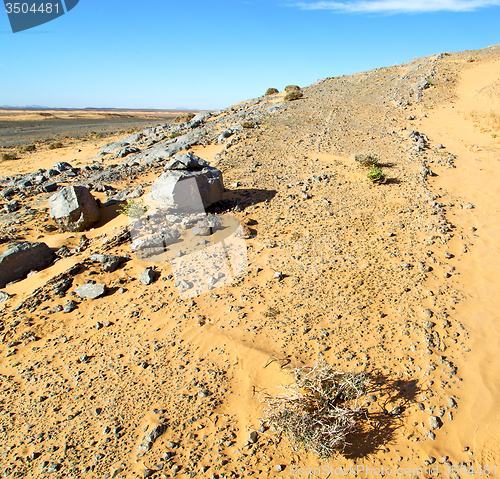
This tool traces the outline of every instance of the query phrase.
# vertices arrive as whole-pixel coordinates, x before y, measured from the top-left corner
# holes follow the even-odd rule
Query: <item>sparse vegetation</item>
[[[5,152],[7,153],[2,153],[0,158],[1,158],[2,161],[16,160],[18,158],[15,152]]]
[[[22,152],[32,152],[36,151],[36,146],[33,144],[29,145],[24,145],[21,149]]]
[[[372,165],[369,170],[367,174],[367,178],[373,183],[380,184],[385,183],[386,179],[387,179],[385,174],[382,170],[382,169],[375,165]]]
[[[171,139],[173,139],[177,137],[182,136],[183,133],[179,132],[174,132],[169,135],[170,140]]]
[[[465,119],[471,118],[475,121],[479,123],[485,123],[493,128],[497,128],[500,124],[500,114],[495,111],[496,110],[491,110],[488,112],[477,110],[472,110],[469,112],[463,114]]]
[[[280,92],[279,91],[279,90],[275,88],[268,88],[265,94],[267,96],[272,95]]]
[[[355,160],[358,164],[360,166],[365,167],[378,166],[379,164],[379,160],[378,155],[374,154],[358,154],[356,155],[355,156]]]
[[[195,116],[195,114],[193,113],[187,113],[178,116],[174,119],[174,123],[181,123],[186,122],[192,120]]]
[[[63,146],[62,142],[58,141],[57,141],[49,144],[48,148],[51,150],[56,149],[64,147]]]
[[[269,307],[268,307],[267,311],[261,313],[264,317],[269,318],[275,318],[280,312],[277,308]]]
[[[285,101],[291,101],[302,98],[303,96],[303,92],[301,91],[291,91],[285,95],[284,100]]]
[[[131,218],[137,219],[144,215],[147,212],[148,208],[144,203],[143,200],[139,201],[132,200],[128,200],[127,203],[122,205],[118,212],[127,216]]]
[[[288,92],[297,91],[301,91],[301,88],[299,86],[295,85],[289,85],[285,87],[285,91],[288,93]]]
[[[263,400],[267,405],[266,414],[268,423],[287,435],[297,451],[302,448],[307,451],[311,451],[323,458],[328,458],[334,456],[346,446],[347,435],[355,429],[358,418],[362,411],[358,404],[358,399],[366,393],[367,377],[365,373],[359,372],[344,373],[336,371],[329,365],[324,362],[319,362],[313,367],[294,368],[291,372],[294,377],[293,384],[286,386],[281,386],[285,393],[277,397],[267,397]]]
[[[242,127],[246,129],[250,129],[255,127],[255,123],[248,121],[242,123]]]

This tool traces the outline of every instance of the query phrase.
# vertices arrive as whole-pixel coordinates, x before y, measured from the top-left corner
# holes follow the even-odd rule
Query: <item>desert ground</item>
[[[118,158],[111,144],[126,135],[90,139],[64,138],[59,149],[42,142],[32,153],[7,147],[2,152],[17,151],[17,159],[0,161],[0,255],[15,241],[43,241],[58,254],[54,264],[2,288],[0,308],[0,460],[2,477],[154,477],[158,478],[303,477],[465,477],[470,470],[479,475],[500,475],[500,329],[498,322],[500,267],[500,212],[498,207],[500,162],[500,45],[481,50],[439,54],[354,75],[323,79],[302,89],[303,98],[284,102],[285,92],[245,101],[209,115],[197,126],[187,123],[149,128],[135,144],[140,151]],[[247,226],[247,269],[227,284],[214,283],[210,291],[184,298],[166,254],[147,259],[131,250],[132,219],[118,212],[121,202],[108,201],[122,191],[145,200],[167,161],[154,148],[182,146],[186,148],[224,173],[224,199],[209,212],[230,222],[235,219]],[[333,457],[325,458],[297,446],[287,435],[267,422],[267,399],[278,396],[291,381],[291,368],[313,367],[321,360],[343,372],[366,372],[367,381],[357,425]],[[4,194],[21,177],[65,160],[79,173],[52,177],[57,187],[84,184],[101,203],[101,221],[84,233],[61,232],[49,216],[49,193],[41,182]],[[376,154],[388,181],[372,185],[355,155]],[[108,273],[91,256],[96,253],[130,257],[117,269]],[[106,284],[107,294],[96,299],[83,299],[74,292],[79,285]],[[138,280],[147,267],[155,267],[156,279],[147,285]]]

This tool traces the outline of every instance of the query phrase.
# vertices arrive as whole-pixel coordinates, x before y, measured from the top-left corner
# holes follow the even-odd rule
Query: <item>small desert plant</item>
[[[275,318],[280,312],[277,308],[269,307],[268,307],[267,311],[261,313],[264,317],[269,318]]]
[[[386,179],[386,176],[382,169],[375,165],[372,165],[369,170],[367,174],[367,178],[373,183],[379,184],[384,183],[385,183]]]
[[[174,132],[169,135],[170,140],[183,135],[183,133],[179,132]]]
[[[36,146],[33,144],[29,145],[24,145],[21,149],[22,152],[32,152],[36,151]]]
[[[132,218],[137,219],[144,215],[147,212],[148,208],[143,201],[128,200],[127,203],[122,205],[118,212]]]
[[[497,138],[497,134],[495,133],[493,133],[491,134],[492,138]]]
[[[62,142],[58,141],[57,142],[53,142],[49,144],[48,148],[52,150],[55,149],[62,148],[63,146]]]
[[[266,96],[271,95],[278,93],[279,93],[279,90],[275,88],[268,88],[266,92],[265,93]]]
[[[242,127],[246,129],[250,129],[255,127],[255,123],[248,121],[242,123]]]
[[[2,161],[14,160],[18,159],[18,158],[15,152],[9,152],[7,153],[2,153],[0,158],[1,158]]]
[[[377,155],[375,154],[358,154],[356,155],[355,156],[355,160],[358,164],[360,166],[365,167],[378,166],[379,164],[379,159]]]
[[[174,120],[174,123],[180,123],[189,121],[195,117],[195,114],[193,113],[188,113],[177,116]]]
[[[287,435],[294,445],[295,450],[303,448],[307,451],[311,451],[324,458],[328,458],[334,456],[345,447],[348,434],[355,430],[357,419],[362,411],[358,404],[358,399],[366,393],[367,377],[365,373],[359,372],[344,373],[336,371],[329,365],[324,362],[319,362],[313,367],[294,368],[291,372],[294,377],[293,384],[286,386],[281,386],[286,392],[278,397],[266,397],[263,401],[267,403],[266,415],[268,423]]]
[[[302,98],[303,97],[303,93],[300,91],[291,91],[287,93],[284,98],[284,101],[291,101]]]
[[[300,87],[296,85],[289,85],[285,87],[285,90],[288,94],[288,92],[297,91],[301,91]]]

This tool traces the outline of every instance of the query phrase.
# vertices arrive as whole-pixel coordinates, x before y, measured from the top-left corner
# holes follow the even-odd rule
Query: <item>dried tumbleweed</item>
[[[296,449],[302,448],[316,453],[321,457],[329,457],[333,456],[345,447],[347,435],[355,429],[357,419],[363,410],[358,406],[358,399],[365,394],[367,379],[366,373],[360,372],[343,373],[336,371],[329,365],[323,362],[319,362],[313,367],[294,368],[290,373],[294,375],[294,380],[292,384],[287,386],[281,386],[286,392],[276,397],[267,397],[262,401],[268,404],[266,411],[268,423],[287,435],[294,444]]]

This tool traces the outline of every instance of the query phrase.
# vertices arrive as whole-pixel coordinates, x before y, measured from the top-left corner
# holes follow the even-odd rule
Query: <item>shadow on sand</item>
[[[419,390],[416,380],[389,379],[381,373],[376,373],[372,378],[366,397],[376,396],[375,402],[378,406],[374,412],[365,409],[362,419],[358,422],[358,428],[348,436],[346,446],[342,453],[346,458],[353,459],[364,457],[376,453],[395,438],[396,431],[403,426],[404,421],[400,416],[415,398]]]

